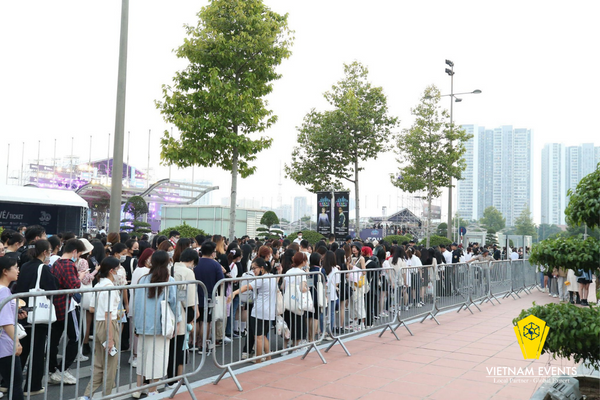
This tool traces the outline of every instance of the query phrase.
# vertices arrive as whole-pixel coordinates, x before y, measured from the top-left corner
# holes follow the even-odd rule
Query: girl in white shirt
[[[120,335],[117,320],[119,310],[120,294],[118,290],[106,290],[98,292],[89,310],[95,314],[94,343],[94,363],[92,371],[92,378],[87,387],[83,399],[89,400],[95,391],[106,382],[106,394],[110,394],[115,385],[115,381],[119,356],[110,356],[110,349],[119,349]],[[106,257],[101,263],[98,275],[100,279],[95,288],[106,288],[113,287],[120,265],[119,259],[112,257]]]

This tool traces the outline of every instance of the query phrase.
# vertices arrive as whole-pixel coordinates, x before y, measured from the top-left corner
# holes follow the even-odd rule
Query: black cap
[[[482,254],[487,253],[489,253],[489,250],[486,248],[484,248],[482,252]]]
[[[352,237],[349,235],[348,234],[345,238],[345,240],[352,240]]]
[[[450,245],[453,246],[457,247],[459,245],[455,242]]]

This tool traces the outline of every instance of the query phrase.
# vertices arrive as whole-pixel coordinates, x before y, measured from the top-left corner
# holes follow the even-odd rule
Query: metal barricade
[[[438,290],[435,301],[433,314],[434,316],[440,311],[446,309],[452,309],[458,307],[457,313],[464,308],[468,309],[472,313],[470,306],[470,296],[472,283],[469,278],[469,266],[465,263],[455,263],[453,264],[443,264],[439,266],[439,277],[440,283],[436,284]]]
[[[490,289],[489,298],[483,301],[489,301],[496,300],[500,305],[500,302],[497,296],[505,297],[512,296],[511,291],[512,291],[511,266],[510,260],[502,260],[498,261],[491,261],[489,266],[490,270]]]
[[[232,368],[247,363],[259,363],[270,360],[272,356],[283,355],[303,350],[302,360],[314,349],[325,365],[326,361],[317,346],[324,338],[326,331],[326,318],[328,314],[327,287],[324,274],[320,272],[306,272],[296,268],[284,275],[265,274],[261,276],[250,276],[222,279],[215,286],[212,293],[211,316],[211,329],[212,338],[210,345],[215,366],[223,370],[213,383],[217,385],[228,372],[240,392],[243,389]],[[246,333],[241,332],[242,322],[246,323]],[[240,299],[244,292],[248,295]],[[237,325],[239,333],[235,333]]]
[[[26,369],[25,398],[29,399],[39,388],[32,388],[32,383],[45,386],[44,399],[78,398],[83,395],[96,399],[110,399],[143,391],[172,383],[176,383],[170,397],[174,396],[183,383],[186,387],[192,399],[196,399],[188,378],[198,373],[207,359],[203,353],[198,356],[185,350],[188,336],[187,331],[187,290],[194,290],[193,296],[198,303],[198,286],[205,288],[203,283],[198,281],[176,281],[172,282],[140,284],[127,286],[109,286],[63,290],[28,292],[13,294],[0,302],[0,310],[13,300],[18,304],[15,308],[15,325],[20,322],[28,335],[22,339],[24,352],[17,357],[16,340],[12,360],[15,372],[21,375],[21,367]],[[131,299],[130,307],[141,313],[132,323],[143,333],[153,330],[153,334],[141,335],[137,347],[139,356],[137,372],[131,364],[126,372],[122,367],[123,362],[121,337],[127,314],[123,301],[132,292],[138,294]],[[87,295],[93,318],[91,325],[93,332],[90,356],[87,360],[81,356],[82,335],[89,335],[85,321],[88,310],[81,308],[73,297],[83,304]],[[163,308],[160,302],[166,295],[175,322],[172,340],[161,334]],[[49,324],[39,323],[27,324],[27,317],[18,314],[25,310],[33,321],[39,321],[42,307],[50,313],[60,307],[65,309],[64,319]],[[173,363],[168,362],[173,349],[180,342],[183,348],[183,367],[179,369],[177,357],[172,357]],[[144,385],[141,373],[152,374],[151,383]],[[9,385],[9,399],[15,389],[11,378],[4,377]],[[192,305],[193,310],[190,319],[196,320],[200,311]],[[207,298],[204,294],[204,315],[207,315]],[[143,295],[151,291],[155,293],[153,299]],[[115,345],[107,349],[110,336]],[[107,310],[102,319],[97,310]],[[38,300],[48,298],[47,304]],[[62,360],[58,361],[58,354],[62,353]],[[132,336],[131,347],[136,343]],[[110,322],[106,322],[106,316],[110,316]],[[195,345],[195,337],[189,340]],[[65,385],[74,386],[74,391]],[[102,392],[94,394],[99,388]]]
[[[523,259],[524,269],[524,286],[529,292],[538,286],[536,280],[537,274],[537,270],[536,266],[531,264],[528,259]]]
[[[469,306],[472,305],[476,307],[480,312],[481,310],[475,302],[483,302],[488,298],[490,286],[489,275],[489,262],[476,262],[468,263],[469,285]]]
[[[327,326],[328,332],[333,340],[324,351],[328,352],[335,344],[339,344],[347,355],[352,356],[344,343],[345,339],[362,333],[381,330],[379,338],[388,328],[398,341],[399,339],[391,325],[397,323],[398,309],[396,296],[398,283],[395,272],[393,268],[368,268],[342,271],[337,269],[333,272],[332,278],[333,282],[329,282],[330,302],[329,300],[330,313]]]
[[[520,298],[519,293],[523,291],[527,293],[529,292],[525,289],[524,282],[524,268],[523,259],[517,260],[511,260],[511,291],[509,295],[513,294]],[[506,294],[505,297],[509,297]]]
[[[421,318],[421,323],[429,317],[439,323],[435,317],[435,303],[439,293],[438,288],[439,284],[438,275],[441,271],[434,266],[407,267],[401,267],[398,279],[399,283],[396,295],[396,300],[398,304],[398,320],[393,330],[395,332],[400,326],[404,326],[411,336],[413,335],[407,323],[408,321]]]

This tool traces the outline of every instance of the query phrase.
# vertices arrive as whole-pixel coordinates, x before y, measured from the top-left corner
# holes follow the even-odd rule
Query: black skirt
[[[285,310],[284,315],[284,319],[290,331],[290,338],[293,340],[304,340],[307,336],[307,322],[304,315],[299,315],[295,314],[288,310]]]

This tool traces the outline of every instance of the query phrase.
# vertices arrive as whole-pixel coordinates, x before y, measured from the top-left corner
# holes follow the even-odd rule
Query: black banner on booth
[[[332,219],[331,210],[332,196],[331,192],[317,192],[317,210],[318,214],[317,223],[317,232],[327,237],[331,232],[331,225]]]
[[[345,238],[349,233],[349,192],[335,192],[335,203],[334,212],[335,230],[336,240],[345,240]]]
[[[38,205],[11,203],[0,203],[0,226],[16,230],[19,226],[23,225],[27,226],[34,225],[39,225],[45,228],[46,232],[51,233],[57,233],[57,227],[59,210],[59,206],[43,205]]]

